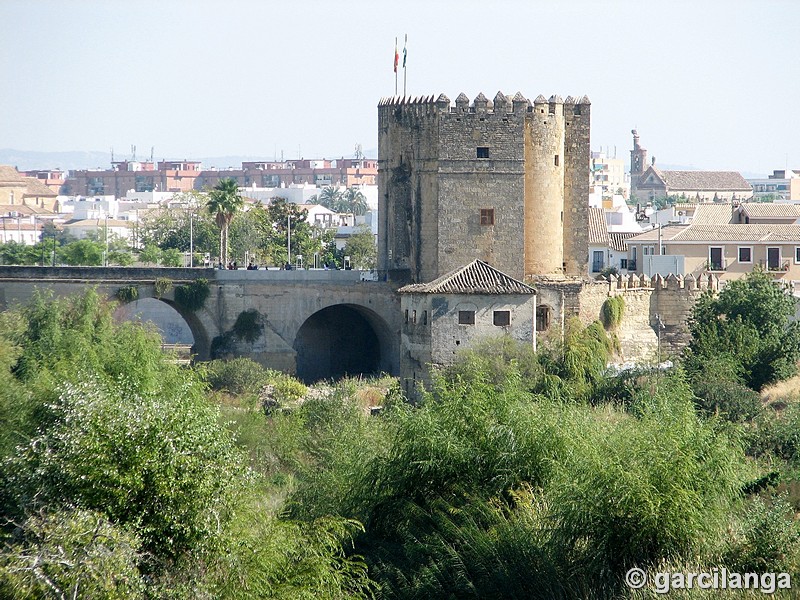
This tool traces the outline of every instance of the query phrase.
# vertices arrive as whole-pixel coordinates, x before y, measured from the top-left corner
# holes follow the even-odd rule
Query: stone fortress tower
[[[498,91],[492,102],[481,93],[471,102],[462,92],[452,105],[448,97],[383,98],[378,105],[378,152],[379,192],[378,267],[393,279],[419,283],[432,280],[477,258],[519,280],[534,275],[580,276],[586,273],[588,257],[588,196],[590,176],[590,101],[586,98],[538,97],[532,102],[519,93],[512,98]]]

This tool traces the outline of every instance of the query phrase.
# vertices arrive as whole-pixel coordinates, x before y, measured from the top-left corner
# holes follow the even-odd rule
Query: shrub
[[[137,286],[126,286],[118,289],[116,293],[117,299],[124,303],[133,302],[137,300],[139,296],[139,292]]]
[[[732,570],[740,572],[780,572],[789,571],[797,567],[800,560],[800,531],[793,519],[794,512],[790,504],[782,497],[764,499],[756,496],[747,504],[746,512],[726,557],[726,562]]]
[[[233,394],[259,393],[270,377],[270,372],[254,361],[245,357],[240,357],[229,360],[219,359],[206,363],[206,379],[214,390],[227,391]]]
[[[625,305],[623,296],[619,295],[620,296],[613,296],[606,299],[601,308],[601,319],[603,324],[606,329],[611,329],[615,328],[621,323],[624,313],[624,309]]]
[[[229,434],[218,423],[218,411],[206,403],[201,386],[194,381],[191,371],[178,371],[176,379],[164,382],[151,394],[137,394],[124,380],[116,384],[103,382],[87,373],[82,383],[63,386],[57,403],[47,407],[47,425],[7,462],[7,487],[17,496],[18,506],[25,507],[35,500],[56,507],[74,506],[99,512],[114,522],[132,528],[142,539],[142,550],[159,561],[173,560],[188,552],[201,552],[214,543],[219,527],[235,497],[235,483],[241,476],[242,461]]]
[[[166,278],[157,278],[154,283],[154,292],[156,298],[161,298],[171,291],[173,288],[173,283],[170,279]]]
[[[207,279],[200,278],[187,285],[178,286],[175,290],[175,300],[178,305],[186,310],[192,311],[196,311],[202,308],[206,300],[210,294],[210,289]]]
[[[741,383],[722,378],[711,380],[705,379],[701,381],[695,379],[693,387],[696,398],[696,406],[707,414],[721,414],[725,419],[735,422],[739,422],[751,420],[761,412],[762,406],[759,394]]]
[[[282,405],[296,402],[305,396],[309,389],[302,383],[296,379],[286,374],[276,374],[273,378],[273,399]]]
[[[9,544],[0,552],[0,595],[5,598],[95,598],[138,599],[142,597],[144,586],[137,565],[139,558],[138,550],[139,540],[137,536],[111,523],[99,513],[81,510],[65,510],[37,514],[27,518],[16,533],[5,541]]]

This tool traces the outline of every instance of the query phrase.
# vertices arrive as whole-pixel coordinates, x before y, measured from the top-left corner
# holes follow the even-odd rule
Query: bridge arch
[[[371,374],[393,371],[393,363],[396,359],[393,345],[395,341],[389,326],[381,316],[371,309],[357,304],[341,303],[321,308],[306,318],[298,330],[293,345],[296,355],[296,372],[298,377],[305,382],[336,378],[348,375]]]
[[[145,285],[139,291],[139,296],[136,300],[128,302],[120,302],[120,309],[124,310],[128,307],[135,303],[150,300],[162,303],[170,308],[181,317],[191,333],[193,339],[192,354],[196,356],[198,360],[208,360],[210,357],[210,338],[208,330],[199,314],[185,309],[175,302],[171,292],[165,296],[157,296],[150,292]],[[141,310],[142,320],[146,320],[147,310]]]

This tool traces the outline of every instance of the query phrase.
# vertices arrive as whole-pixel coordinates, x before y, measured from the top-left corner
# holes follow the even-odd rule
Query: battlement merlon
[[[583,112],[580,107],[588,106],[592,103],[586,95],[579,99],[569,96],[564,100],[558,95],[552,95],[549,100],[540,95],[532,102],[518,91],[512,98],[499,90],[491,102],[482,92],[471,102],[463,92],[457,96],[454,103],[443,93],[437,97],[433,95],[417,96],[393,96],[381,98],[378,104],[378,109],[405,107],[415,107],[436,108],[439,112],[485,114],[483,113],[514,114],[528,112],[533,112],[535,104],[547,104],[550,108],[549,112],[557,111],[563,113],[565,107],[571,107],[573,114],[579,115]]]

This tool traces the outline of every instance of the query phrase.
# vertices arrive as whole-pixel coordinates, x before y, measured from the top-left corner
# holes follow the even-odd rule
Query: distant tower
[[[631,132],[633,136],[633,148],[631,151],[631,164],[630,168],[631,188],[631,195],[634,196],[638,185],[639,180],[647,165],[647,151],[639,144],[639,136],[637,130],[633,129]]]
[[[512,98],[499,91],[492,102],[481,93],[471,102],[462,92],[452,106],[448,96],[412,98],[384,98],[379,104],[378,164],[379,198],[378,259],[380,269],[413,282],[427,282],[478,257],[518,280],[528,275],[547,274],[581,275],[586,272],[588,257],[588,197],[590,174],[590,100],[539,96],[533,104],[519,93]]]

